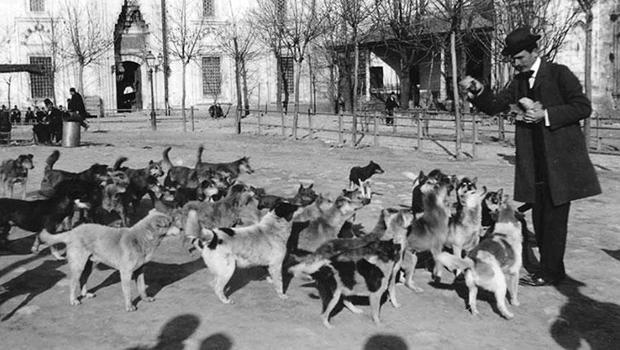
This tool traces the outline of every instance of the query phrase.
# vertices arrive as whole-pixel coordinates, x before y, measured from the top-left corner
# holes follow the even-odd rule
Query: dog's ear
[[[306,188],[308,189],[312,189],[313,187],[313,183],[312,183]]]
[[[498,197],[498,198],[502,198],[503,196],[503,188],[500,188],[496,193]]]
[[[475,178],[471,179],[472,184],[476,185],[475,184],[477,183],[478,179],[477,177],[473,177]]]
[[[31,161],[33,159],[34,155],[32,154],[27,154],[27,156]]]

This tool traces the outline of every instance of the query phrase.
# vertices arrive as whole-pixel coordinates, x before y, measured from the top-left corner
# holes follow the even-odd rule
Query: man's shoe
[[[545,278],[542,275],[538,274],[532,274],[530,275],[524,276],[520,278],[519,283],[522,285],[532,286],[534,287],[547,286],[554,286],[560,283],[560,280],[557,280]]]

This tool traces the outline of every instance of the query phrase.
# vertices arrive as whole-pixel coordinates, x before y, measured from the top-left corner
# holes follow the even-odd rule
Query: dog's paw
[[[75,306],[80,305],[81,303],[81,301],[77,299],[72,299],[74,300],[70,300],[70,305]]]
[[[329,329],[333,329],[334,327],[328,320],[324,320],[323,323],[324,326]]]
[[[420,287],[417,286],[412,282],[408,283],[406,283],[406,286],[412,290],[417,293],[422,293],[424,290]]]
[[[125,311],[130,312],[136,311],[137,309],[134,305],[130,305],[125,307]]]
[[[142,299],[145,300],[147,302],[154,302],[155,300],[155,298],[153,297],[146,297]]]
[[[518,299],[515,298],[511,300],[511,305],[516,306],[520,306],[520,301],[519,303]]]
[[[391,299],[390,298],[391,304],[392,304],[394,308],[400,308],[402,306],[398,301]]]
[[[288,295],[282,293],[278,293],[278,297],[281,299],[288,299]]]
[[[513,318],[514,318],[514,314],[507,310],[506,310],[501,314],[508,320],[509,320]]]
[[[96,294],[94,293],[89,293],[91,292],[87,293],[86,293],[82,295],[83,298],[87,298],[88,299],[96,297]]]

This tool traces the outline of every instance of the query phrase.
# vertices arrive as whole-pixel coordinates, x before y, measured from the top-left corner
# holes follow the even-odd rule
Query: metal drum
[[[80,135],[81,131],[79,122],[67,121],[63,121],[63,132],[62,147],[78,147],[80,144]]]

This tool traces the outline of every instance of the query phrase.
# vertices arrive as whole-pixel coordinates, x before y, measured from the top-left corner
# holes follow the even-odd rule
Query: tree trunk
[[[294,107],[293,130],[293,135],[294,139],[297,139],[298,118],[299,116],[299,91],[301,74],[302,64],[303,60],[301,58],[297,63],[296,71],[294,75],[295,82],[294,89]]]
[[[83,76],[85,67],[83,63],[81,62],[79,62],[78,69],[78,89],[77,87],[78,92],[84,95],[84,91]]]
[[[277,77],[276,98],[276,110],[280,112],[282,111],[282,84],[281,61],[280,55],[275,50],[274,53],[276,60],[276,68],[277,72],[276,73]]]
[[[462,131],[460,126],[461,124],[461,119],[460,102],[458,89],[457,68],[456,41],[456,34],[453,30],[450,35],[451,53],[452,79],[455,120],[456,142],[455,155],[458,160],[461,156],[461,136]]]
[[[183,128],[184,133],[186,130],[186,113],[185,109],[186,103],[186,70],[187,62],[184,60],[182,64],[182,97],[181,106],[182,110]]]
[[[250,114],[249,96],[248,90],[247,77],[247,72],[246,63],[244,59],[242,60],[241,61],[242,74],[243,88],[243,94],[244,112],[244,116],[246,116]]]
[[[354,61],[353,84],[352,109],[352,142],[351,147],[355,147],[357,140],[357,123],[356,112],[357,108],[358,84],[359,56],[359,45],[357,41],[356,32],[357,34],[356,28],[353,28],[354,35]]]
[[[241,75],[240,68],[241,70],[239,59],[235,56],[235,75],[236,93],[237,97],[236,114],[236,130],[237,134],[241,134],[241,123],[240,119],[242,104],[242,96],[241,79]],[[235,44],[236,47],[236,41]]]
[[[586,36],[585,59],[585,75],[584,79],[585,91],[586,95],[591,102],[592,100],[592,67],[591,69],[592,61],[592,48],[593,32],[592,28],[593,24],[593,16],[592,9],[590,6],[586,11]],[[590,118],[586,118],[584,121],[584,133],[586,141],[586,144],[589,150],[590,145],[591,129]]]
[[[401,64],[401,71],[399,75],[400,85],[400,99],[399,103],[402,108],[407,108],[408,104],[409,97],[411,92],[411,68],[408,63],[404,63],[406,64]],[[409,61],[404,61],[407,62]]]

